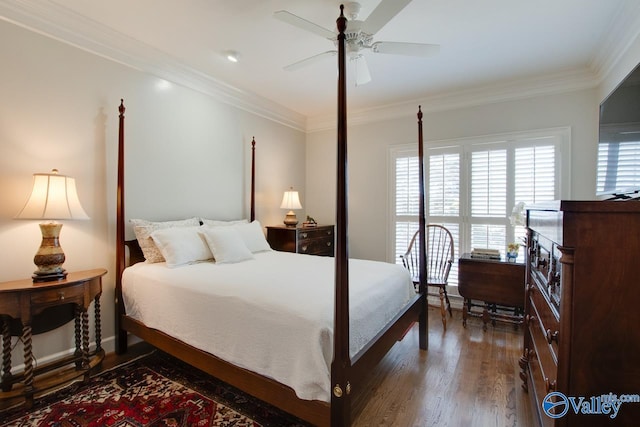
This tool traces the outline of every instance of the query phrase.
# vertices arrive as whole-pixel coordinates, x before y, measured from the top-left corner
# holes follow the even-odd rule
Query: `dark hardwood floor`
[[[522,346],[522,327],[516,330],[513,325],[499,323],[483,332],[482,321],[477,318],[468,319],[466,329],[462,325],[462,315],[460,311],[453,311],[453,318],[448,319],[446,332],[443,331],[439,308],[429,307],[429,351],[418,351],[418,334],[415,326],[401,342],[397,343],[377,367],[367,387],[369,391],[354,402],[353,426],[479,426],[517,426],[526,427],[534,425],[528,394],[522,390],[518,363]]]
[[[367,384],[363,385],[365,391],[353,401],[353,425],[358,427],[371,426],[479,426],[519,426],[524,427],[533,426],[531,409],[527,395],[520,386],[518,359],[521,355],[522,329],[515,330],[513,326],[499,323],[483,331],[481,319],[474,318],[468,319],[467,328],[462,327],[461,312],[454,310],[453,315],[447,322],[447,331],[443,333],[439,308],[429,307],[429,350],[425,352],[419,350],[417,328],[412,328],[401,342],[397,343],[376,368]],[[102,369],[106,370],[153,350],[148,344],[142,343],[132,346],[125,355],[108,354],[102,364]]]

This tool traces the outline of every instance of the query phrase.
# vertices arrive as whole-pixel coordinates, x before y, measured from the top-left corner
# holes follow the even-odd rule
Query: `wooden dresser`
[[[640,424],[640,403],[622,403],[614,418],[614,408],[608,403],[610,395],[639,395],[640,389],[640,202],[563,201],[531,207],[527,214],[528,238],[526,266],[525,330],[523,354],[520,363],[523,386],[530,395],[538,423],[545,426],[594,426],[605,425],[628,426]]]
[[[280,251],[294,252],[304,254],[327,256],[334,256],[334,225],[319,225],[315,227],[297,227],[275,226],[267,226],[267,241],[273,249]]]

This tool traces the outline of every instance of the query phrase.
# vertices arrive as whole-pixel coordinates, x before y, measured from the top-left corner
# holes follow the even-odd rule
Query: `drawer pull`
[[[553,340],[554,341],[558,342],[558,337],[559,331],[555,331],[553,332],[549,329],[547,329],[546,334],[546,338],[548,343],[551,344]]]
[[[60,291],[58,292],[59,300],[61,300],[61,301],[65,299],[65,295],[63,291]]]
[[[531,315],[526,315],[524,320],[527,325],[529,325],[534,322],[535,322],[536,318],[535,316]]]
[[[554,391],[556,388],[556,381],[549,381],[548,377],[547,379],[546,377],[544,381],[545,382],[545,386],[547,393]]]
[[[547,266],[548,264],[548,260],[545,258],[540,258],[537,263],[538,267],[543,267],[543,268]]]
[[[307,238],[308,234],[306,233],[302,233],[301,236],[303,239]]]
[[[330,247],[332,243],[330,242],[328,242],[326,243],[327,247]]]
[[[302,252],[306,252],[308,248],[308,246],[302,246],[301,250]]]
[[[526,289],[526,290],[529,294],[533,294],[534,290],[535,290],[535,286],[531,285],[532,284],[527,284]]]

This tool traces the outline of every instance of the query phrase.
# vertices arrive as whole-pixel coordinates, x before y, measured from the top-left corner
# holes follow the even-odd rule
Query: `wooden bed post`
[[[254,136],[251,143],[251,152],[252,150],[251,157],[251,183],[250,206],[250,220],[252,223],[255,219],[255,147],[256,141]]]
[[[422,119],[423,115],[420,105],[417,113],[418,123],[418,144],[419,166],[419,291],[421,296],[421,300],[422,309],[419,316],[419,343],[420,349],[424,350],[428,349],[428,314],[427,287],[426,283],[427,275],[426,268],[427,264],[426,255],[426,225],[425,202],[424,152],[423,141],[423,126]]]
[[[347,131],[346,108],[346,94],[345,33],[347,21],[343,14],[344,6],[340,5],[340,16],[337,20],[338,38],[338,92],[337,151],[337,179],[335,280],[334,337],[334,355],[331,367],[331,426],[350,426],[351,386],[349,379],[351,364],[349,349],[349,282],[347,228],[348,219],[347,198]]]
[[[124,303],[122,300],[122,274],[126,265],[124,225],[125,210],[124,195],[124,118],[125,108],[122,98],[119,108],[119,125],[118,148],[117,192],[116,249],[116,272],[115,313],[116,341],[115,345],[117,354],[121,354],[127,351],[127,333],[121,326],[121,317],[125,314]]]

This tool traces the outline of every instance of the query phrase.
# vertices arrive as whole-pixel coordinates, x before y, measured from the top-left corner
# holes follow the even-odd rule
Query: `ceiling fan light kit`
[[[349,18],[345,34],[347,54],[354,65],[357,86],[365,84],[372,80],[370,74],[363,51],[368,50],[374,53],[389,54],[420,57],[429,57],[439,52],[439,45],[419,43],[377,41],[373,42],[375,34],[404,8],[412,0],[382,0],[364,21],[357,19],[362,6],[357,2],[346,2],[345,7],[345,14]],[[304,30],[318,35],[331,41],[336,45],[337,41],[337,33],[284,10],[273,13],[275,18]],[[284,67],[286,71],[294,71],[330,56],[337,54],[337,50],[330,50],[293,63]]]

